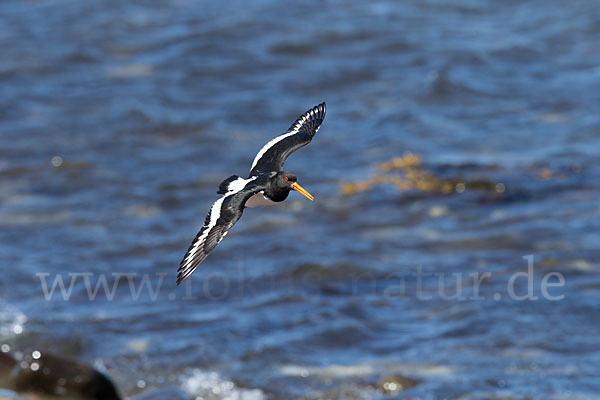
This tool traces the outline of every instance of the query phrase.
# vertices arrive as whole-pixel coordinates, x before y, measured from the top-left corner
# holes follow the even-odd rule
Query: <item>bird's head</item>
[[[276,180],[276,185],[281,188],[289,190],[296,190],[310,200],[314,200],[314,197],[297,183],[297,178],[293,173],[282,171],[277,173]]]

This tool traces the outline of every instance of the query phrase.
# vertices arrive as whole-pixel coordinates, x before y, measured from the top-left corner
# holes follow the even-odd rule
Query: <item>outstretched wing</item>
[[[259,174],[274,171],[281,171],[286,158],[293,152],[309,143],[318,130],[325,116],[326,110],[326,106],[324,102],[309,110],[297,119],[290,127],[286,133],[275,138],[262,147],[256,156],[251,167],[250,176],[255,176]]]
[[[245,202],[253,195],[261,190],[251,183],[255,178],[245,180],[245,186],[240,182],[231,190],[213,204],[206,218],[203,226],[194,239],[179,266],[177,280],[178,285],[184,280],[191,275],[194,270],[205,260],[208,255],[226,235],[231,228],[239,219],[243,212]]]

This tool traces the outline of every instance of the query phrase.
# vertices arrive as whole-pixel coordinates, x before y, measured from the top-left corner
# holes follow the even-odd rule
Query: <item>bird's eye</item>
[[[288,181],[288,177],[287,176],[283,178],[285,179],[283,180]]]

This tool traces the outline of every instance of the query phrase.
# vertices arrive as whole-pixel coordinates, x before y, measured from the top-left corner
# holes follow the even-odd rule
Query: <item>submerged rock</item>
[[[4,387],[8,381],[11,374],[17,363],[17,361],[7,354],[0,351],[0,387]]]
[[[391,375],[393,376],[388,376],[381,380],[378,385],[378,389],[387,394],[393,394],[413,387],[419,384],[420,381],[402,376],[398,375]]]
[[[380,163],[377,168],[380,172],[363,181],[344,183],[341,190],[344,195],[349,196],[370,190],[377,185],[385,185],[394,187],[403,192],[414,190],[424,192],[436,192],[445,195],[455,193],[462,193],[466,190],[471,190],[499,194],[505,191],[504,184],[485,179],[468,180],[461,177],[449,178],[441,177],[424,168],[420,156],[407,152],[404,156],[395,158],[387,162]]]

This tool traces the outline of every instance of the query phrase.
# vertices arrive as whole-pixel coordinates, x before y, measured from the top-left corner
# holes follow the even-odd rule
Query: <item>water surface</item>
[[[600,161],[597,142],[600,137],[600,15],[595,1],[545,2],[410,1],[406,2],[311,1],[295,4],[270,1],[204,3],[180,0],[167,2],[63,1],[4,1],[0,6],[0,139],[0,252],[4,276],[0,283],[0,341],[17,351],[38,348],[88,362],[108,373],[127,396],[163,386],[177,386],[194,398],[225,399],[493,398],[599,399],[600,209]],[[290,158],[286,166],[317,199],[312,203],[295,194],[279,207],[249,210],[186,286],[174,286],[178,263],[202,223],[221,179],[247,172],[256,151],[311,106],[327,100],[327,119],[312,144]],[[424,169],[444,179],[486,180],[504,185],[505,191],[403,192],[384,184],[349,197],[342,194],[341,185],[378,174],[375,165],[409,151],[421,155]],[[510,299],[507,286],[513,274],[527,271],[527,255],[533,255],[535,301]],[[68,302],[57,292],[46,301],[41,278],[51,284],[56,275],[75,282]],[[384,394],[379,383],[388,376],[406,376],[419,382],[407,391]],[[540,290],[545,274],[559,271],[566,283],[547,292],[564,299],[550,302]],[[91,302],[85,279],[94,287],[104,275],[115,297],[101,290]],[[475,294],[472,273],[491,273]],[[516,279],[515,294],[527,294],[527,278]],[[145,278],[157,292],[155,297],[145,287],[135,295]],[[457,293],[456,278],[464,285]]]

